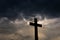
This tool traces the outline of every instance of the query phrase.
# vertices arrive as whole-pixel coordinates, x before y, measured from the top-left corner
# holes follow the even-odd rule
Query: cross
[[[42,24],[37,24],[37,18],[34,18],[34,23],[30,22],[30,25],[35,26],[35,40],[38,40],[38,27],[36,26],[42,27]]]

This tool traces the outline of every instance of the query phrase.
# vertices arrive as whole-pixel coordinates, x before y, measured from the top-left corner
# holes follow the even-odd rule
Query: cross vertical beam
[[[36,24],[37,24],[37,19],[36,18],[34,19],[35,25],[35,40],[38,40],[38,28]]]
[[[35,40],[38,40],[38,27],[37,26],[43,27],[42,26],[42,24],[37,24],[37,18],[34,18],[34,23],[29,22],[31,23],[29,24],[36,27],[34,27],[35,29]]]

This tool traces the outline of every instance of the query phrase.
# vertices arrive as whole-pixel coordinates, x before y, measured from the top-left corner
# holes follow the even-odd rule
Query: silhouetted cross
[[[34,18],[34,23],[31,23],[30,21],[30,25],[35,26],[35,40],[38,40],[38,27],[36,26],[42,27],[42,24],[37,24],[37,18]]]

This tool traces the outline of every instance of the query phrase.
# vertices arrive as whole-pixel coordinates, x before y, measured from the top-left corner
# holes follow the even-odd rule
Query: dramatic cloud
[[[17,18],[20,13],[21,12],[22,12],[27,16],[31,16],[33,14],[37,14],[38,13],[42,15],[43,17],[45,15],[50,17],[51,18],[60,17],[60,1],[58,0],[25,0],[27,1],[23,0],[8,0],[10,1],[6,0],[0,0],[0,17],[8,17],[9,19],[13,19],[13,20]]]
[[[39,40],[60,40],[60,31],[59,33],[60,27],[60,1],[58,0],[25,0],[27,1],[23,0],[0,0],[0,40],[34,40],[34,27],[29,25],[29,22],[33,22],[35,16],[38,20],[38,23],[43,25],[43,27],[42,28],[38,27],[39,35],[38,33],[39,37]]]
[[[33,22],[32,20],[33,20],[33,19],[30,20],[30,19],[25,19],[25,18],[22,18],[21,20],[17,19],[14,21],[9,20],[8,18],[4,17],[3,18],[0,18],[0,40],[34,40],[34,27],[29,25],[29,22],[31,22],[31,21]],[[38,35],[39,36],[39,40],[60,40],[60,32],[59,31],[60,30],[60,21],[59,20],[60,20],[60,18],[47,19],[47,18],[45,18],[43,20],[38,20],[38,23],[43,25],[43,26],[42,28],[38,27],[38,30],[39,32],[38,32],[39,34]],[[41,17],[40,15],[39,17]],[[36,16],[37,17],[37,16]],[[32,17],[33,18],[33,17]],[[39,19],[39,18],[38,19]]]

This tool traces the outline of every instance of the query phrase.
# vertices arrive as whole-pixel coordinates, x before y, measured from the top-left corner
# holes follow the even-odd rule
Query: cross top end
[[[37,18],[34,18],[34,21],[37,21]]]

